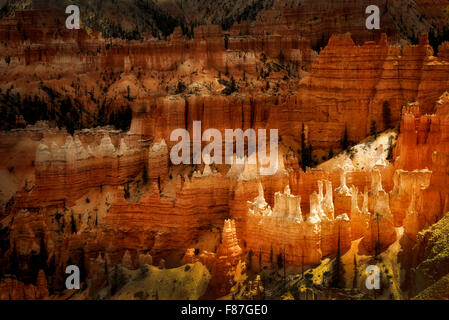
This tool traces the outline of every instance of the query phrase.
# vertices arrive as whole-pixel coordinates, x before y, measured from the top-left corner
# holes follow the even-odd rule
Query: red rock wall
[[[395,168],[411,171],[426,169],[431,171],[430,181],[421,184],[408,196],[410,207],[407,205],[407,213],[402,212],[401,217],[405,217],[406,230],[413,239],[417,232],[438,221],[448,209],[449,185],[448,171],[449,165],[449,157],[448,153],[449,147],[449,110],[448,96],[446,92],[438,102],[436,108],[436,113],[432,115],[420,115],[420,107],[415,105],[404,108],[401,126],[401,134],[398,140],[395,155]],[[420,173],[414,173],[416,177]]]

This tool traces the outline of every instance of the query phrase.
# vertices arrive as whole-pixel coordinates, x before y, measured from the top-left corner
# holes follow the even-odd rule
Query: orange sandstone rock
[[[242,271],[242,264],[241,260],[242,250],[239,245],[236,234],[235,223],[233,220],[225,220],[222,235],[222,242],[217,251],[216,256],[216,260],[212,270],[212,279],[210,285],[218,295],[224,295],[228,293],[230,288],[231,288]]]

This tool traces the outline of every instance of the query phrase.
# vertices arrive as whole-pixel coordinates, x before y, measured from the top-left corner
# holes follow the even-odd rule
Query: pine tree
[[[107,262],[106,255],[105,258],[104,271],[106,279],[106,283],[109,284],[109,272]]]
[[[388,101],[386,101],[383,103],[382,110],[382,114],[385,128],[390,128],[391,126],[391,112],[390,105]]]
[[[146,185],[148,182],[148,171],[146,163],[143,168],[142,177],[143,184]]]
[[[40,245],[39,264],[39,270],[41,269],[45,271],[47,274],[47,255],[44,238],[44,235],[41,236]]]
[[[237,88],[235,80],[232,75],[231,77],[231,91],[233,92],[237,90]]]
[[[342,288],[344,285],[344,268],[343,263],[341,257],[341,239],[340,230],[340,226],[339,224],[338,231],[337,253],[332,268],[332,273],[331,286],[335,288]]]
[[[301,166],[303,171],[307,170],[306,169],[306,167],[310,166],[310,160],[309,151],[306,145],[305,131],[304,124],[303,122],[302,126],[301,141]]]
[[[270,254],[270,262],[272,268],[274,263],[274,258],[273,247],[271,243]]]
[[[380,216],[379,213],[376,213],[376,217],[377,231],[377,239],[375,243],[374,250],[375,248],[375,258],[378,259],[378,254],[379,256],[382,247],[382,243],[380,241],[380,229],[379,220]]]
[[[282,66],[284,65],[285,61],[285,57],[283,52],[281,49],[279,56],[279,61]]]
[[[283,257],[282,253],[279,253],[277,257],[277,265],[278,269],[284,268],[283,267]]]
[[[79,266],[80,274],[80,280],[83,281],[85,280],[87,274],[85,266],[85,257],[84,250],[81,250],[81,254],[78,265]]]
[[[393,136],[389,136],[389,145],[386,159],[388,160],[392,160],[393,158],[393,153],[395,145],[393,142]]]
[[[313,149],[311,144],[309,144],[307,155],[308,157],[308,165],[310,168],[313,164]]]
[[[124,188],[124,197],[125,199],[129,199],[130,198],[129,183],[127,183]]]
[[[117,293],[121,288],[125,281],[123,272],[120,267],[116,265],[116,266],[113,267],[110,282],[109,280],[110,286],[110,294],[113,295]]]
[[[50,294],[51,295],[54,291],[55,278],[53,275],[55,274],[56,268],[55,257],[53,254],[49,262],[46,272],[46,274],[48,278],[48,287]]]
[[[377,138],[377,125],[375,120],[372,120],[371,122],[370,131],[369,135],[372,136],[374,136],[374,138]]]
[[[19,267],[18,255],[16,247],[16,243],[14,240],[13,245],[13,246],[10,257],[10,273],[13,274],[17,273],[19,270],[18,271]]]
[[[302,264],[301,262],[302,266],[302,270],[301,274],[302,272],[302,277],[304,277],[304,266],[305,268],[304,263],[304,248],[302,248],[302,254],[301,259],[302,257]]]
[[[343,150],[347,150],[349,146],[348,135],[347,127],[345,124],[345,128],[343,137],[341,141],[342,148]]]
[[[73,234],[77,233],[76,224],[73,214],[73,213],[72,211],[71,218],[71,233]]]
[[[286,279],[286,250],[284,246],[283,262],[284,280],[285,281]]]
[[[253,251],[252,250],[251,248],[248,253],[248,269],[251,270],[252,268],[252,258],[254,255]]]
[[[355,253],[354,256],[354,268],[353,285],[353,289],[356,289],[357,287],[358,276],[357,261]]]

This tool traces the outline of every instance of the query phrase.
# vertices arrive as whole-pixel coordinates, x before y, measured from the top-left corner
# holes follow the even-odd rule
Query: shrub
[[[130,197],[129,184],[126,184],[124,188],[124,195],[125,199],[129,199]]]
[[[113,125],[116,129],[120,130],[125,131],[129,130],[131,124],[132,116],[132,110],[130,106],[129,105],[121,109],[115,111],[110,114],[109,119],[107,122],[107,124]]]
[[[284,264],[282,253],[279,253],[277,257],[277,265],[278,269],[281,269],[283,266],[283,262]]]
[[[235,92],[238,91],[238,88],[233,77],[231,77],[231,81],[228,81],[224,79],[220,79],[219,82],[221,84],[225,86],[225,87],[222,91],[222,93],[226,95],[230,95]]]
[[[187,88],[183,81],[182,80],[178,80],[177,86],[176,86],[175,90],[175,94],[179,94],[184,92]]]
[[[284,65],[285,61],[285,57],[283,52],[281,49],[279,56],[279,63],[282,65]]]
[[[148,172],[147,165],[145,164],[143,169],[142,176],[142,180],[144,185],[146,185],[148,182]]]
[[[127,282],[127,278],[123,271],[121,267],[115,265],[112,271],[109,279],[110,289],[110,294],[113,295],[119,291],[126,283]]]
[[[382,114],[385,128],[390,128],[391,126],[391,113],[390,106],[388,101],[386,101],[383,103],[382,110]]]

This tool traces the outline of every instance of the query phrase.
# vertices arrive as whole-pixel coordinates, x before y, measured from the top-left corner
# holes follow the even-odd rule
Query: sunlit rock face
[[[236,281],[242,272],[244,272],[241,259],[242,255],[242,250],[239,245],[236,233],[235,224],[234,220],[225,220],[222,233],[221,244],[217,250],[215,263],[212,269],[212,280],[211,285],[213,289],[219,296],[226,294]]]
[[[54,141],[49,148],[42,140],[36,151],[35,164],[35,188],[30,192],[25,192],[17,195],[24,198],[20,201],[22,207],[32,206],[36,201],[42,204],[44,200],[49,204],[62,202],[71,204],[85,194],[88,189],[108,185],[120,185],[135,177],[142,167],[145,156],[143,150],[127,146],[123,137],[118,148],[113,145],[110,136],[106,135],[101,138],[99,145],[95,144],[84,146],[77,134],[74,139],[68,135],[64,144],[59,147]]]
[[[351,222],[351,232],[352,240],[356,240],[364,236],[365,232],[369,225],[370,217],[370,213],[368,207],[368,193],[359,194],[357,187],[353,186],[351,190],[351,212],[350,216]],[[362,196],[363,200],[361,208],[360,209],[358,201]]]
[[[388,43],[388,38],[384,35],[376,42],[370,42],[360,45],[356,45],[349,34],[332,36],[328,44],[320,53],[319,57],[311,64],[310,73],[301,79],[298,92],[277,98],[264,95],[255,95],[249,99],[245,97],[222,97],[212,96],[188,97],[184,99],[168,97],[157,98],[155,117],[147,115],[142,117],[144,123],[134,126],[141,133],[169,141],[169,133],[175,128],[184,127],[192,133],[191,120],[185,123],[185,119],[193,119],[202,120],[202,129],[215,128],[222,130],[238,126],[256,128],[260,127],[279,128],[281,135],[292,135],[299,142],[301,138],[302,124],[305,123],[307,140],[314,148],[326,150],[342,148],[340,144],[346,128],[349,141],[359,141],[367,136],[372,121],[376,121],[377,127],[383,129],[399,121],[401,106],[409,101],[417,99],[425,112],[433,113],[435,100],[446,90],[444,84],[448,79],[449,64],[442,58],[435,58],[426,38],[422,37],[418,45],[402,47]],[[386,103],[391,111],[390,123],[384,123],[383,109]],[[355,112],[361,117],[359,121],[351,121],[351,116]],[[398,91],[403,98],[397,98]],[[217,114],[223,115],[216,119]]]
[[[408,171],[400,170],[396,170],[394,178],[394,187],[390,194],[390,205],[396,226],[402,225],[403,221],[407,214],[408,207],[411,203],[413,198],[423,189],[427,189],[430,184],[430,179],[433,173],[427,169],[423,169],[421,170]]]
[[[20,24],[26,32],[30,29],[30,35],[17,39],[18,45],[4,51],[11,58],[10,67],[17,68],[22,77],[35,80],[33,67],[42,63],[55,67],[46,76],[58,83],[43,81],[43,85],[62,95],[60,81],[70,85],[69,93],[80,97],[79,102],[88,112],[99,112],[96,102],[104,103],[108,112],[130,104],[135,113],[131,127],[131,133],[154,137],[155,141],[163,139],[170,146],[170,133],[178,127],[191,131],[192,120],[202,120],[202,129],[215,128],[222,131],[227,128],[278,128],[281,135],[289,135],[301,141],[302,124],[306,124],[307,141],[315,148],[329,152],[330,148],[338,150],[346,128],[349,141],[360,141],[369,133],[371,120],[376,121],[378,128],[383,129],[399,122],[401,105],[417,99],[426,113],[432,113],[436,98],[445,91],[444,83],[448,80],[448,66],[443,45],[439,58],[434,57],[425,37],[421,38],[418,45],[397,46],[396,32],[389,32],[390,44],[386,35],[377,34],[373,39],[364,26],[365,15],[358,2],[340,1],[332,4],[308,1],[297,8],[266,10],[255,22],[236,24],[229,30],[222,30],[219,25],[201,25],[194,28],[192,38],[185,37],[179,27],[164,41],[150,40],[140,41],[105,40],[93,33],[88,36],[84,30],[65,32],[60,36],[52,19],[44,20],[43,10],[25,11],[10,18],[0,26],[0,39],[15,39]],[[219,74],[228,80],[231,76],[236,80],[242,94],[228,96],[219,94]],[[439,26],[441,19],[427,3],[416,10],[429,10],[429,21]],[[187,85],[185,96],[172,94],[179,79]],[[385,123],[381,109],[386,102],[391,110],[391,123]],[[323,35],[326,40],[319,55],[311,49]],[[88,74],[90,90],[85,90],[71,73],[82,79]],[[47,33],[34,36],[39,25],[44,23]],[[20,84],[15,89],[27,95],[31,89]],[[329,26],[342,18],[341,27],[335,30]],[[351,113],[359,114],[361,123],[351,121]],[[275,87],[265,91],[267,80],[272,80]],[[39,96],[38,86],[33,83],[31,92]],[[87,127],[90,120],[84,115],[81,120]],[[309,9],[316,14],[317,20],[313,20]],[[34,45],[22,45],[26,39]],[[426,24],[417,20],[414,26]],[[321,26],[326,29],[320,33],[317,29]],[[14,82],[14,78],[8,76],[8,81]],[[124,77],[116,78],[122,72]],[[353,27],[360,22],[359,28]]]
[[[288,185],[282,193],[276,193],[273,209],[265,202],[263,188],[259,188],[259,196],[255,198],[253,202],[248,202],[248,215],[246,231],[243,238],[247,250],[251,249],[255,253],[260,252],[262,262],[269,263],[271,255],[284,255],[288,264],[299,266],[315,264],[324,256],[334,254],[337,250],[338,237],[340,237],[341,250],[347,250],[351,242],[351,229],[349,219],[346,214],[336,217],[328,217],[322,207],[329,208],[332,201],[328,193],[327,199],[318,193],[313,193],[310,197],[310,213],[304,214],[301,209],[301,197],[292,195]],[[327,192],[332,192],[332,185],[326,180]],[[282,237],[275,237],[274,234],[282,234]]]
[[[318,61],[312,65],[310,76],[302,80],[299,98],[299,105],[310,106],[315,108],[301,108],[301,118],[309,121],[320,122],[323,126],[310,126],[309,139],[314,140],[323,135],[324,128],[329,128],[325,135],[327,143],[331,143],[332,139],[340,139],[344,136],[345,125],[350,140],[358,141],[367,135],[370,129],[370,122],[375,120],[379,128],[385,128],[390,125],[384,123],[382,110],[385,103],[389,105],[393,121],[399,121],[401,106],[409,101],[417,100],[425,113],[433,113],[436,99],[447,89],[440,81],[447,81],[447,61],[441,57],[442,65],[434,65],[435,58],[426,38],[422,37],[417,46],[402,47],[389,44],[385,35],[377,42],[368,42],[361,46],[354,43],[350,35],[333,35],[328,44],[320,53]],[[394,94],[400,92],[405,97],[404,102],[394,98]],[[357,113],[360,120],[356,122],[349,119],[353,113]],[[341,111],[340,105],[347,111]],[[394,78],[393,73],[399,76]],[[408,67],[403,69],[403,64]],[[356,95],[360,98],[355,100]]]

